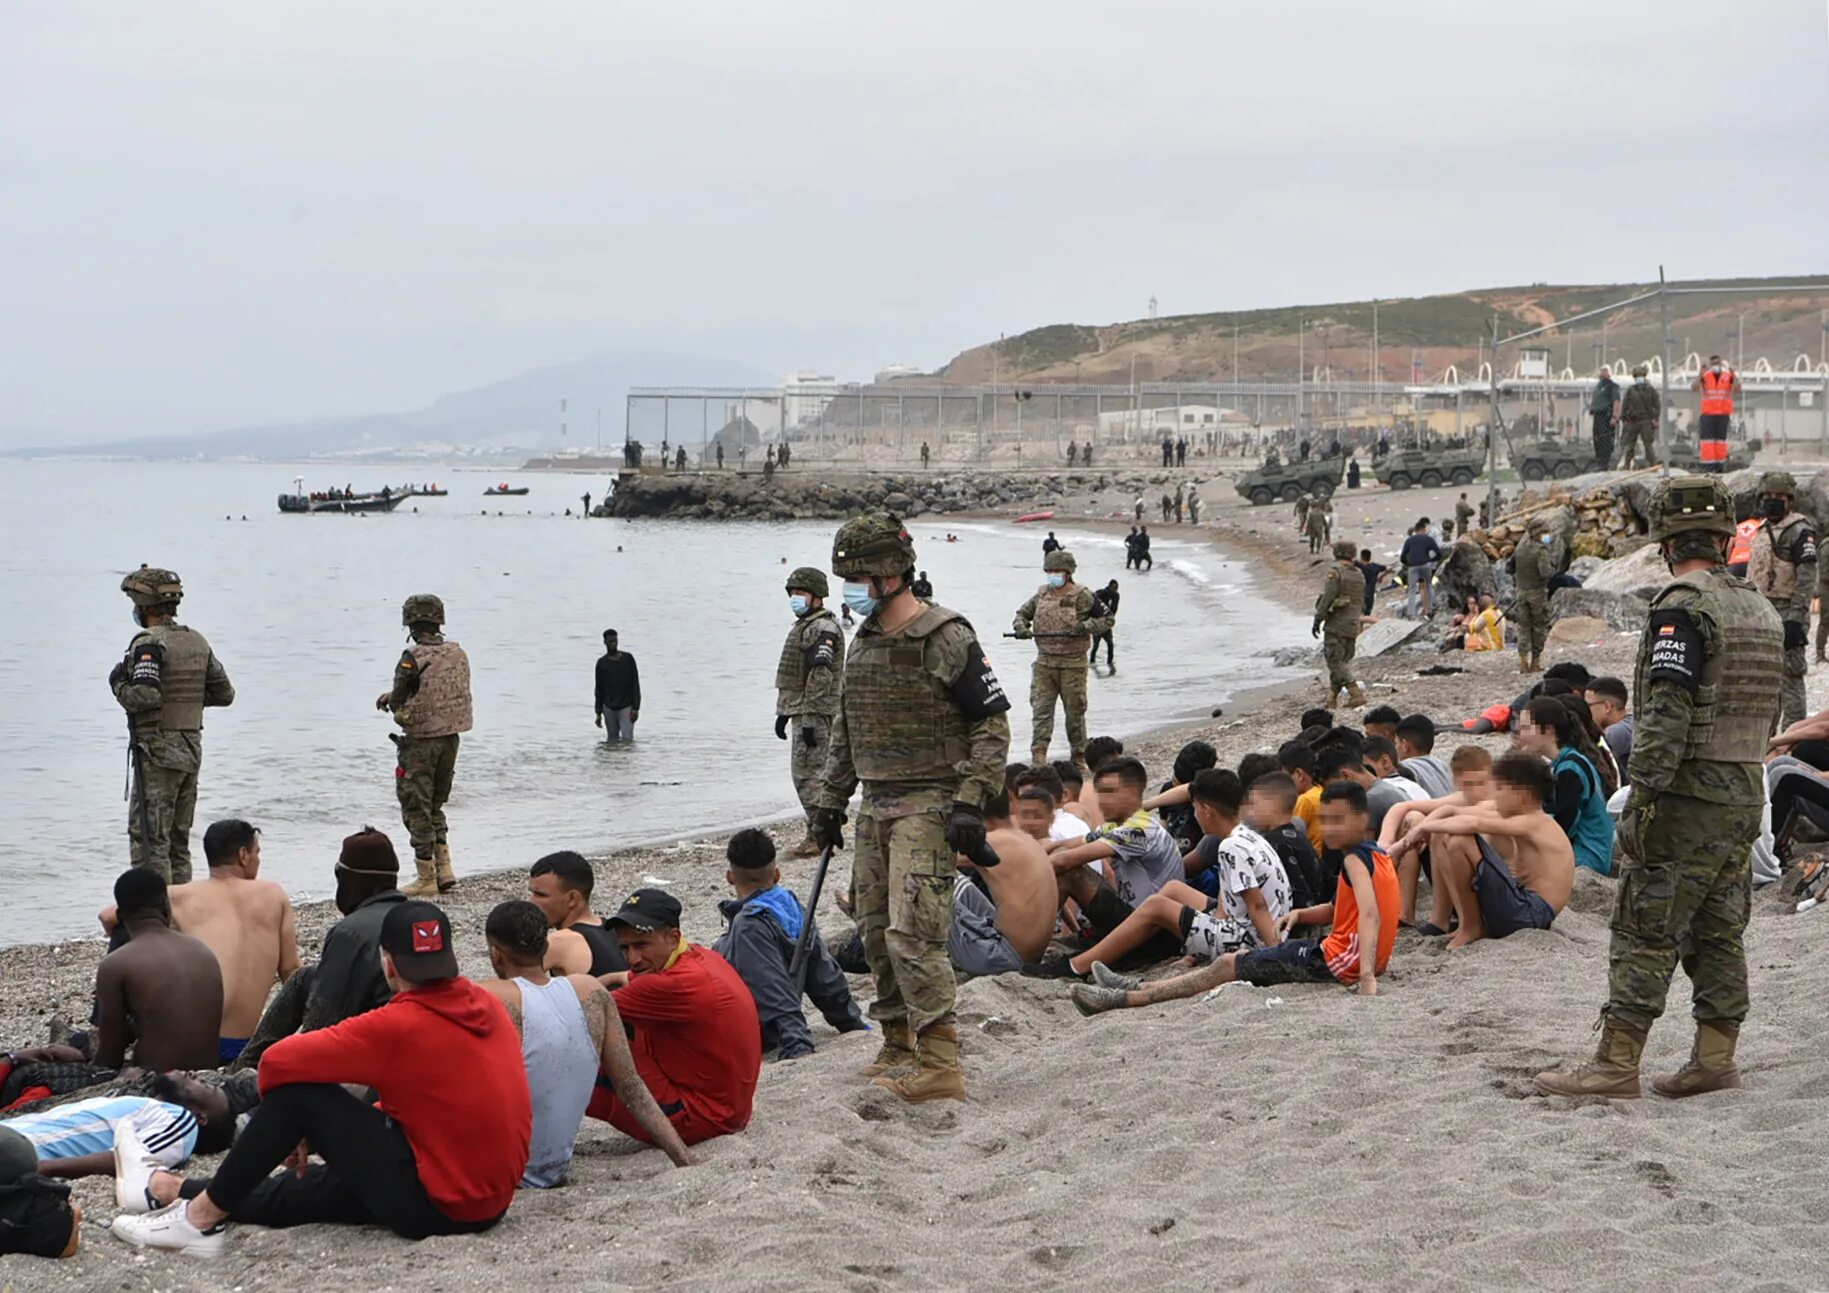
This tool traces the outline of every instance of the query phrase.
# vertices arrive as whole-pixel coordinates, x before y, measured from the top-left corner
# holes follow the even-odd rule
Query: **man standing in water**
[[[170,883],[189,883],[192,871],[188,840],[194,815],[201,758],[202,710],[232,704],[236,694],[231,681],[202,634],[174,621],[183,594],[180,578],[172,571],[143,566],[123,579],[121,587],[133,602],[135,623],[142,627],[108,677],[114,697],[130,717],[133,782],[128,815],[132,865],[150,867]]]
[[[1061,548],[1048,553],[1042,562],[1047,581],[1015,614],[1013,625],[1015,637],[1036,640],[1037,654],[1032,673],[1032,764],[1047,763],[1057,698],[1064,709],[1071,761],[1083,767],[1086,738],[1087,681],[1092,641],[1112,627],[1115,615],[1101,613],[1094,591],[1072,582],[1077,560]]]
[[[991,865],[982,806],[1004,792],[1003,771],[1009,747],[1008,700],[969,622],[956,612],[915,599],[910,588],[915,566],[914,543],[898,518],[880,511],[859,516],[841,527],[834,541],[833,571],[846,580],[844,600],[865,618],[849,648],[846,680],[811,827],[820,846],[841,847],[846,804],[861,778],[863,788],[853,872],[855,912],[877,989],[870,1013],[884,1025],[883,1049],[862,1072],[910,1102],[965,1097],[955,1016],[955,977],[948,953],[957,853]]]
[[[397,748],[396,788],[405,826],[412,840],[418,879],[400,890],[410,897],[426,897],[455,888],[457,882],[451,860],[445,806],[451,792],[461,733],[472,730],[473,708],[469,660],[462,647],[441,635],[446,613],[440,597],[420,593],[404,599],[401,618],[412,639],[396,664],[392,688],[377,698],[376,709],[390,712],[403,733],[392,735]]]
[[[810,825],[844,681],[845,637],[836,616],[823,603],[830,590],[825,573],[815,567],[800,567],[788,577],[786,588],[795,623],[784,641],[776,671],[777,711],[774,730],[778,739],[791,741],[790,774],[808,819],[808,833],[791,855],[797,857],[815,856],[821,848],[813,839]]]
[[[595,699],[596,725],[605,730],[605,741],[610,744],[632,740],[634,723],[638,720],[641,702],[639,672],[633,656],[620,651],[618,634],[615,629],[606,629],[602,636],[605,653],[597,662],[595,673]]]

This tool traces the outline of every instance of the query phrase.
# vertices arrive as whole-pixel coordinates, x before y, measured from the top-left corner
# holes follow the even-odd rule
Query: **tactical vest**
[[[897,634],[860,631],[852,640],[847,659],[843,707],[854,769],[862,782],[958,782],[958,765],[970,755],[968,725],[945,682],[929,667],[938,649],[929,639],[943,625],[956,621],[969,631],[971,625],[954,611],[930,605]]]
[[[1695,619],[1713,624],[1713,635],[1703,632],[1708,648],[1694,702],[1694,711],[1682,753],[1682,762],[1699,761],[1757,766],[1762,762],[1779,704],[1784,672],[1783,626],[1769,604],[1751,585],[1720,568],[1692,572],[1667,585],[1651,602],[1653,612],[1663,606],[1686,608]],[[1642,639],[1635,670],[1634,697],[1645,697],[1653,637],[1649,632]],[[1681,766],[1671,787],[1677,794],[1694,792]]]
[[[133,646],[149,638],[163,650],[159,708],[134,715],[135,731],[200,731],[203,725],[203,704],[208,668],[212,655],[211,649],[201,632],[176,623],[164,623],[144,630],[134,639]]]
[[[1515,551],[1514,578],[1519,593],[1543,592],[1547,590],[1550,562],[1548,549],[1540,537],[1527,537]]]
[[[1331,573],[1333,593],[1323,616],[1325,630],[1332,634],[1357,635],[1364,601],[1364,578],[1357,566],[1337,565]]]
[[[1704,415],[1731,415],[1733,411],[1732,389],[1735,375],[1732,370],[1724,367],[1719,373],[1706,369],[1700,376],[1702,395],[1699,412]]]
[[[418,670],[419,687],[397,713],[397,721],[407,735],[419,738],[441,737],[471,731],[473,720],[470,669],[467,655],[457,643],[448,640],[435,643],[414,643],[409,649]]]
[[[1622,420],[1635,425],[1656,420],[1658,408],[1657,392],[1647,384],[1635,382],[1627,391],[1622,402]]]
[[[1077,604],[1084,590],[1076,585],[1069,585],[1057,590],[1045,585],[1037,591],[1032,627],[1038,652],[1043,655],[1086,657],[1091,645],[1091,635],[1080,631],[1081,614]],[[1043,636],[1056,633],[1070,634],[1064,637]]]
[[[1769,521],[1759,526],[1754,533],[1748,559],[1747,580],[1759,591],[1774,602],[1787,602],[1795,591],[1797,579],[1797,564],[1786,559],[1779,540],[1790,539],[1789,532],[1795,524],[1807,523],[1807,518],[1793,511],[1775,525]],[[1792,552],[1796,552],[1793,540],[1783,545]]]
[[[821,635],[827,633],[837,635],[840,645],[834,653],[832,667],[841,685],[845,666],[842,629],[835,615],[823,607],[797,620],[785,639],[778,662],[774,685],[779,694],[777,712],[781,714],[818,714],[825,717],[835,717],[838,711],[838,698],[836,690],[827,704],[814,708],[808,708],[805,695],[810,672],[810,652]]]

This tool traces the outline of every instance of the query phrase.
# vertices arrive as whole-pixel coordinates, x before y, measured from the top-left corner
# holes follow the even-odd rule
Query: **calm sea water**
[[[446,600],[450,633],[472,656],[477,728],[464,738],[449,816],[459,872],[518,867],[557,847],[602,850],[793,811],[786,746],[772,736],[773,668],[791,618],[781,583],[788,568],[828,563],[833,525],[822,522],[718,524],[565,518],[585,490],[602,495],[603,478],[522,474],[532,493],[484,512],[483,489],[501,473],[439,472],[452,494],[382,517],[281,516],[275,499],[302,470],[309,488],[400,482],[401,468],[28,462],[7,465],[10,501],[0,520],[0,565],[13,621],[0,657],[0,771],[9,828],[0,835],[0,944],[86,933],[126,860],[125,721],[104,680],[134,631],[119,579],[142,562],[176,569],[187,587],[182,619],[206,634],[238,688],[233,708],[209,711],[192,854],[202,871],[201,830],[216,817],[242,816],[262,828],[264,871],[302,898],[328,895],[339,840],[368,822],[384,828],[410,860],[393,793],[392,721],[372,707],[406,639],[397,615],[405,594],[432,590]],[[1117,537],[1056,528],[1079,555],[1082,582],[1120,578],[1125,594],[1117,632],[1119,672],[1094,681],[1089,728],[1121,735],[1207,712],[1240,689],[1280,678],[1255,652],[1306,639],[1302,621],[1250,588],[1242,568],[1203,545],[1158,539],[1153,572],[1127,575]],[[938,599],[971,617],[1014,699],[1012,750],[1028,750],[1027,645],[1002,639],[1012,612],[1038,585],[1041,532],[1034,527],[941,521],[911,525]],[[592,672],[606,626],[640,662],[645,702],[633,745],[605,748],[592,722]]]

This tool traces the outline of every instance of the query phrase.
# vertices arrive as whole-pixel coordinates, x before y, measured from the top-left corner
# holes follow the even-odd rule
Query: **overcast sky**
[[[1167,313],[1436,292],[1514,282],[1641,280],[1663,260],[1675,277],[1829,270],[1829,59],[1824,0],[1473,3],[1455,0],[805,2],[464,3],[459,0],[191,4],[0,0],[0,441],[50,442],[412,408],[442,393],[618,346],[706,353],[778,371],[806,365],[857,378],[895,361],[937,366],[965,346],[1049,322],[1138,318],[1154,293]]]

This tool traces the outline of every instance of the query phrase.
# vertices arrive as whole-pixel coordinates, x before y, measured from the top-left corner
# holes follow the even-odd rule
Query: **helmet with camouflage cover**
[[[818,568],[807,566],[803,566],[794,570],[788,577],[785,585],[788,590],[801,589],[821,599],[829,595],[829,584],[825,573]]]
[[[441,626],[445,623],[445,609],[441,598],[431,594],[416,594],[406,597],[402,607],[402,624],[407,627],[417,623],[430,623]]]
[[[903,575],[914,568],[915,552],[912,540],[899,518],[885,511],[872,511],[856,517],[842,525],[833,540],[832,571],[845,579]]]
[[[135,606],[143,609],[161,606],[175,606],[181,601],[183,592],[180,578],[174,571],[143,565],[122,579],[121,589],[133,602]]]
[[[1337,559],[1344,561],[1352,561],[1356,556],[1352,541],[1342,540],[1334,543],[1332,548],[1333,554]]]
[[[1794,499],[1797,493],[1797,484],[1791,473],[1780,470],[1768,470],[1761,475],[1759,487],[1761,495],[1776,495]]]
[[[1065,572],[1070,575],[1077,569],[1077,561],[1067,550],[1057,548],[1044,555],[1043,568],[1045,572]]]
[[[1735,532],[1733,501],[1719,477],[1700,475],[1671,476],[1653,495],[1649,507],[1651,515],[1650,534],[1655,541],[1662,542],[1686,533],[1702,532],[1731,537]]]
[[[1633,367],[1630,374],[1635,378],[1644,377],[1648,375],[1648,366],[1644,364],[1638,364]]]

